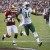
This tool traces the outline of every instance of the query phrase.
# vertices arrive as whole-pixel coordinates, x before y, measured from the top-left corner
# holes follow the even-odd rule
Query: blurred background
[[[34,13],[41,12],[39,13],[43,13],[44,9],[48,7],[49,5],[49,0],[0,0],[0,12],[4,12],[6,9],[10,7],[10,5],[14,5],[19,4],[20,5],[25,1],[31,2],[30,3]]]

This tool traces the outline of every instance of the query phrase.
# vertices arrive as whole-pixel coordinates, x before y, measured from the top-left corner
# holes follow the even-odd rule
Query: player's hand
[[[24,26],[22,25],[25,23],[22,22],[20,22],[19,26],[18,27]]]

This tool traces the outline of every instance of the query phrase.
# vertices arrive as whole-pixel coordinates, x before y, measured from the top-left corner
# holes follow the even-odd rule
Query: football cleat
[[[14,42],[12,45],[16,45]]]
[[[2,40],[4,40],[6,36],[6,34],[5,34],[2,36]]]
[[[23,34],[21,30],[20,35],[21,37]]]
[[[39,45],[38,43],[39,47],[43,44],[42,43],[41,41]]]
[[[5,38],[3,34],[2,39],[3,41]]]

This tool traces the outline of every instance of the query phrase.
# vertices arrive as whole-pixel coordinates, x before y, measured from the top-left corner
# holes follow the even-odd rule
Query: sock
[[[19,34],[15,33],[13,41],[13,43],[17,43],[16,42],[18,35]]]
[[[6,34],[5,34],[2,36],[6,37]]]
[[[33,33],[36,40],[39,45],[41,41],[40,40],[37,33],[35,32]]]
[[[13,43],[16,43],[16,40],[18,39],[14,38],[13,41]]]

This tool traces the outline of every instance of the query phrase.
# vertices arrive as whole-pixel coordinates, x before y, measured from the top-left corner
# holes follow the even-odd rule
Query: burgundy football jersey
[[[9,11],[7,11],[5,15],[5,19],[9,20],[6,22],[7,27],[8,26],[13,25],[15,25],[15,20],[16,14]]]

